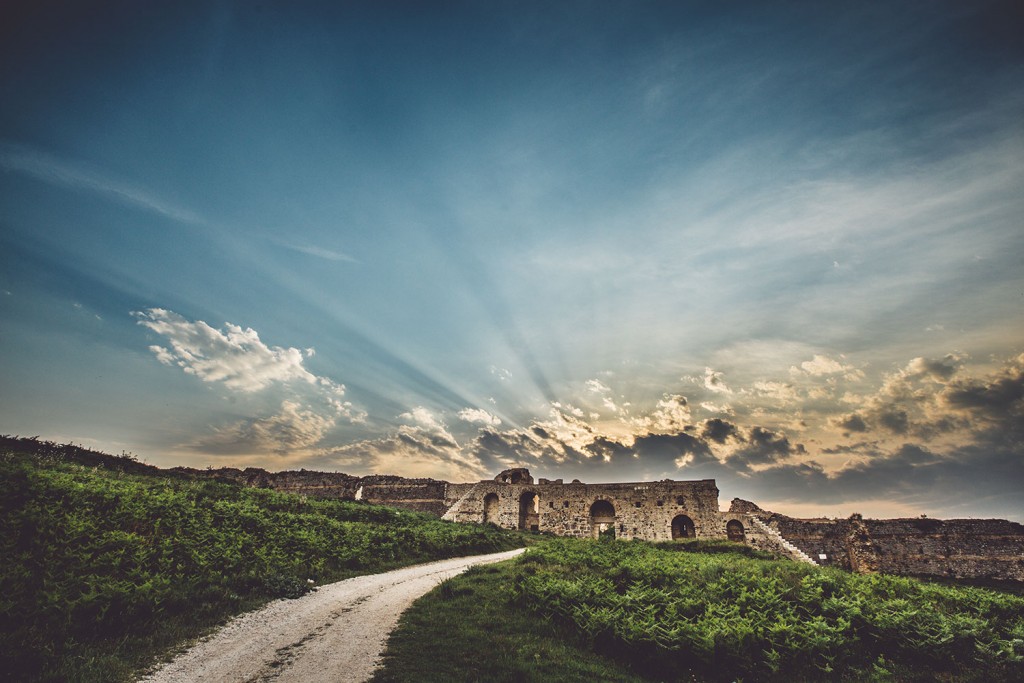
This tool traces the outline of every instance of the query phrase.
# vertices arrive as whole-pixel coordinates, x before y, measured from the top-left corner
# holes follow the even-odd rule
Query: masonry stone
[[[734,499],[725,513],[719,509],[719,492],[715,480],[638,482],[586,484],[578,480],[536,479],[524,468],[508,469],[491,479],[466,484],[431,479],[381,475],[358,477],[345,474],[308,471],[268,472],[257,468],[224,469],[190,472],[237,483],[311,496],[358,500],[428,513],[453,521],[475,523],[581,538],[596,538],[601,535],[627,540],[669,541],[689,538],[730,540],[802,561],[863,573],[880,572],[896,574],[1024,581],[1024,525],[1004,520],[942,520],[923,518],[874,520],[855,515],[848,519],[798,519],[764,510],[752,502]]]

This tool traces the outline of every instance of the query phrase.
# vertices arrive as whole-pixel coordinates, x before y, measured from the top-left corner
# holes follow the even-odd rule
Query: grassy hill
[[[509,549],[523,545],[522,536],[490,527],[448,523],[426,515],[349,501],[313,499],[175,474],[140,463],[130,456],[112,456],[72,446],[6,437],[0,439],[0,665],[1,680],[68,681],[128,681],[136,670],[179,642],[198,635],[229,616],[277,597],[297,597],[312,585],[428,560]]]
[[[863,576],[766,557],[746,547],[722,541],[661,544],[558,539],[539,544],[513,563],[475,569],[440,586],[404,615],[385,652],[385,668],[374,680],[381,683],[477,680],[500,681],[1006,681],[1024,681],[1024,598],[1010,593],[977,588],[939,585],[906,578],[879,575]],[[438,662],[437,649],[442,646],[446,656]]]

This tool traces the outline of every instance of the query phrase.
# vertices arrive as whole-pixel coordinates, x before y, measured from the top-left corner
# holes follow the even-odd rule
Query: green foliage
[[[593,653],[588,646],[564,627],[550,623],[510,604],[512,563],[503,562],[498,564],[475,567],[458,576],[448,580],[419,600],[404,614],[389,641],[383,657],[383,668],[374,675],[373,683],[456,683],[466,681],[485,681],[489,683],[516,683],[532,681],[575,683],[579,681],[613,681],[619,683],[642,683],[643,679],[633,673],[628,666]]]
[[[448,523],[427,515],[347,501],[314,499],[204,480],[131,473],[122,468],[86,467],[50,454],[0,454],[0,633],[0,680],[124,680],[156,653],[205,626],[271,598],[301,596],[310,585],[422,561],[502,550],[522,545],[520,536],[491,527]]]
[[[861,576],[784,561],[768,561],[713,547],[692,552],[640,542],[596,543],[565,539],[537,546],[517,562],[512,587],[517,603],[531,612],[569,626],[585,636],[596,651],[614,655],[659,680],[677,680],[695,675],[712,680],[957,680],[971,681],[1024,680],[1024,597],[987,590],[941,586],[907,578],[879,575]]]

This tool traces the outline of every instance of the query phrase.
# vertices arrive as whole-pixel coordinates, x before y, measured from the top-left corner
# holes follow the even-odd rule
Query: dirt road
[[[522,553],[521,549],[496,554],[451,559],[409,567],[381,574],[358,577],[327,585],[299,599],[274,601],[261,609],[238,617],[141,681],[148,683],[192,683],[198,681],[222,683],[318,683],[359,682],[370,678],[387,638],[401,614],[416,599],[444,580],[460,573],[473,565],[500,561]]]

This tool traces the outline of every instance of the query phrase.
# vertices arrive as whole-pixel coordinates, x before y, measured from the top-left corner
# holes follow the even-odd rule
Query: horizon
[[[1012,2],[909,2],[894,6],[734,3],[718,8],[695,3],[317,3],[257,6],[224,0],[169,5],[42,3],[1,9],[0,117],[0,430],[139,455],[161,467],[260,467],[477,481],[520,465],[537,477],[601,483],[715,479],[721,491],[789,516],[995,518],[1024,522],[1024,32],[1024,13]]]

